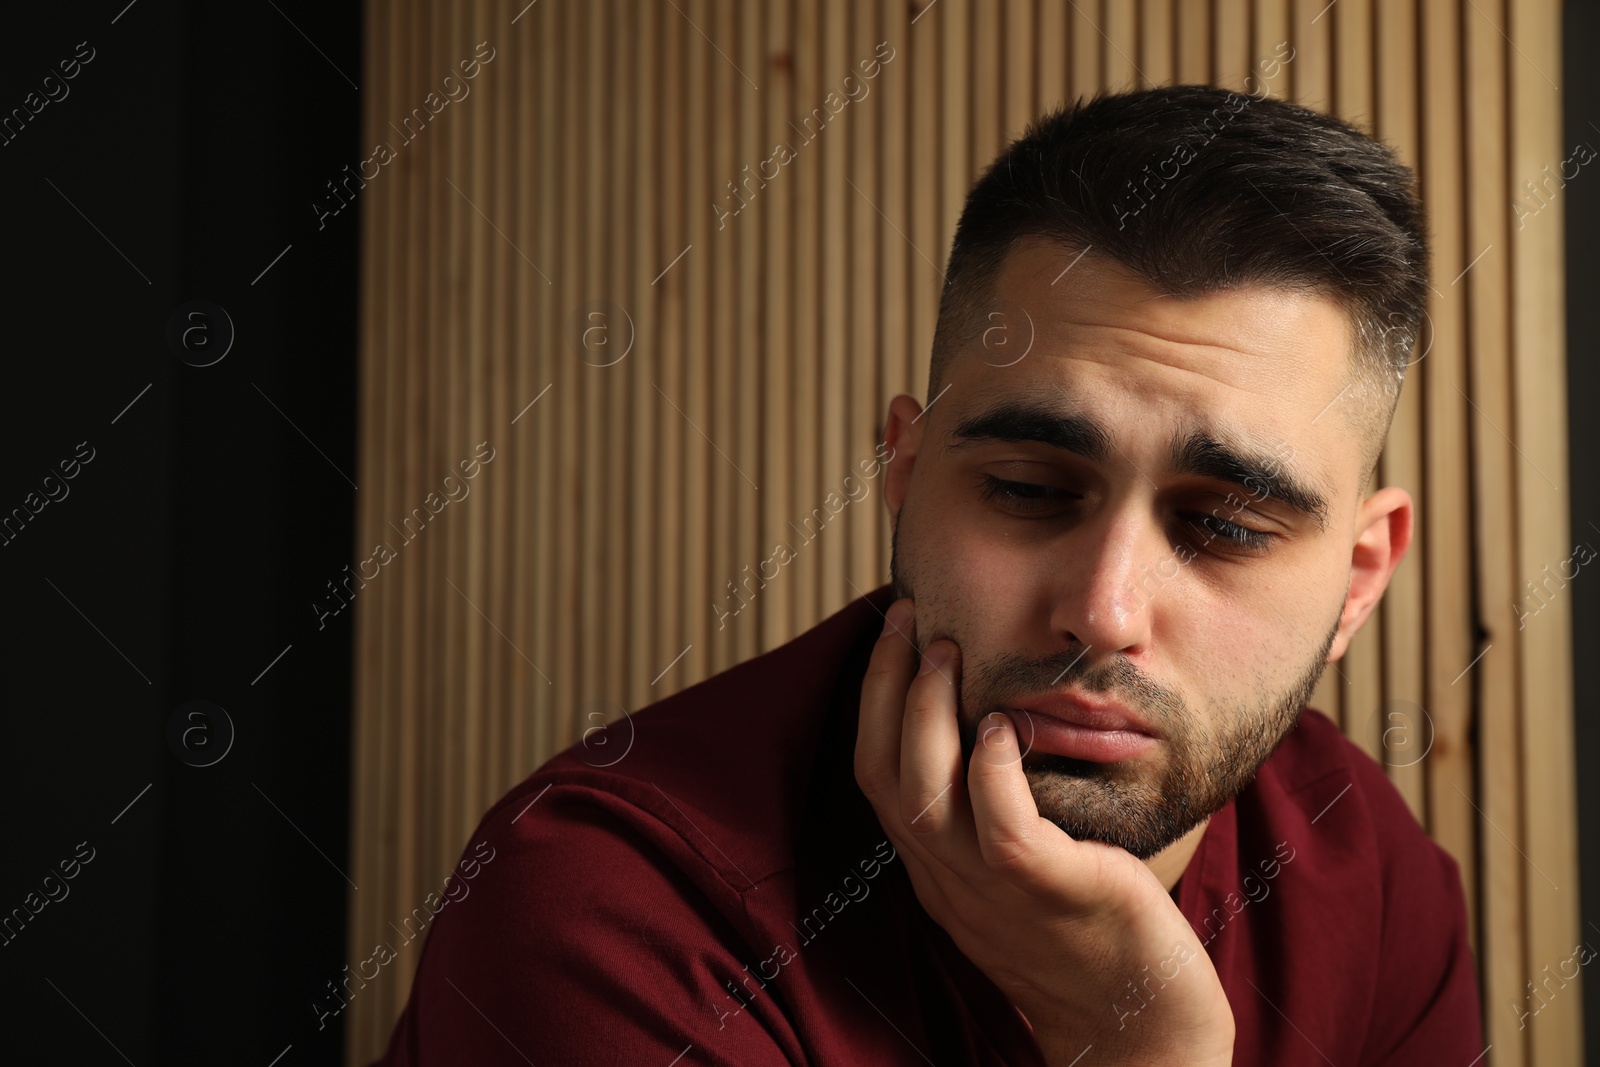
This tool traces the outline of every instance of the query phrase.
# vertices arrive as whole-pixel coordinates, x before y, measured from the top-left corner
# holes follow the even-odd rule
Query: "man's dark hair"
[[[996,300],[995,281],[1005,257],[1020,239],[1045,238],[1062,243],[1070,258],[1080,252],[1117,264],[1157,291],[1180,299],[1254,285],[1324,294],[1342,306],[1352,326],[1354,385],[1339,401],[1363,441],[1363,493],[1383,445],[1425,315],[1429,270],[1425,224],[1412,173],[1389,148],[1342,120],[1277,99],[1184,84],[1083,99],[1040,117],[990,165],[968,194],[951,249],[930,366],[929,403],[936,397],[951,357],[983,329]]]

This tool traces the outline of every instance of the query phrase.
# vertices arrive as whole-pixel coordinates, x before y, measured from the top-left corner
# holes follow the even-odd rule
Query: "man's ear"
[[[901,507],[908,489],[912,470],[926,421],[920,418],[924,411],[918,401],[908,394],[898,394],[889,403],[884,432],[884,441],[889,450],[885,476],[884,495],[892,529],[896,528]]]
[[[1393,574],[1406,555],[1413,536],[1413,500],[1405,489],[1390,486],[1379,490],[1362,502],[1357,517],[1358,536],[1352,550],[1350,582],[1337,633],[1326,659],[1330,663],[1344,656],[1352,639],[1375,609]]]

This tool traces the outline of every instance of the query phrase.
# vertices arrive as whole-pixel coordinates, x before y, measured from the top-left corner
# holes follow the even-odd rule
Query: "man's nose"
[[[1088,655],[1097,658],[1113,652],[1133,653],[1143,650],[1151,636],[1152,610],[1164,587],[1177,578],[1180,567],[1167,534],[1157,517],[1131,504],[1100,513],[1073,529],[1064,542],[1064,558],[1053,620],[1054,629],[1093,649]]]

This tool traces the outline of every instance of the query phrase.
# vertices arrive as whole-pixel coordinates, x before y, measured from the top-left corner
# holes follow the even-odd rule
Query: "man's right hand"
[[[1235,1023],[1219,978],[1195,933],[1150,868],[1125,850],[1097,842],[1075,840],[1040,815],[1022,766],[1018,737],[1009,717],[997,714],[980,724],[970,768],[963,758],[956,715],[961,651],[947,639],[931,643],[919,672],[910,599],[890,605],[890,623],[874,648],[862,689],[854,775],[907,868],[920,903],[965,954],[1002,990],[1029,1023],[1048,1063],[1062,1067],[1078,1062],[1125,1065],[1228,1065],[1231,1061]]]

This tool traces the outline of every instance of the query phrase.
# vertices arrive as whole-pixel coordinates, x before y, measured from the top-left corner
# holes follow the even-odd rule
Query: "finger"
[[[964,762],[957,719],[957,690],[960,668],[959,648],[952,641],[940,640],[929,643],[906,697],[901,736],[900,797],[902,818],[933,854],[948,862],[955,862],[958,855],[972,846],[971,819],[963,785]]]
[[[1054,824],[1042,818],[1019,757],[1022,739],[1009,715],[994,712],[979,723],[967,781],[977,844],[987,865],[1033,885],[1053,884],[1058,880],[1076,842]]]
[[[890,819],[898,820],[898,804],[901,726],[906,691],[915,668],[914,625],[914,604],[904,597],[889,605],[885,626],[872,651],[861,689],[854,766],[856,781],[887,825]]]

